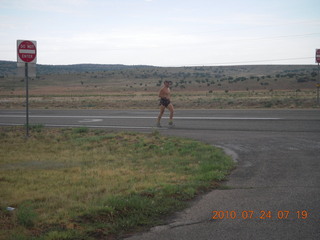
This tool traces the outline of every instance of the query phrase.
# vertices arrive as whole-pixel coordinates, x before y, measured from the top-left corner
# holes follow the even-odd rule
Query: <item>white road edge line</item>
[[[62,116],[56,115],[58,116],[52,115],[54,116],[40,115],[29,115],[30,118],[70,118],[97,119],[155,119],[158,117],[156,116],[152,117],[142,116],[144,117],[136,116]],[[284,118],[274,118],[244,117],[181,117],[177,116],[173,118],[183,120],[183,119],[188,120],[280,120]],[[0,118],[9,118],[13,117],[18,118],[24,118],[27,116],[23,115],[0,115]],[[168,119],[168,117],[164,117],[162,118]]]
[[[109,128],[126,129],[157,129],[157,127],[143,127],[125,126],[112,126],[106,125],[102,126],[96,125],[84,125],[60,124],[42,124],[46,127],[80,127],[97,128]],[[26,124],[20,124],[4,123],[0,123],[0,126],[23,126]],[[165,127],[164,129],[166,129]]]

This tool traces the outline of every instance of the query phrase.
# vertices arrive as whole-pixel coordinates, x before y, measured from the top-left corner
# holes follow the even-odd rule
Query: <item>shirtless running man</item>
[[[161,89],[159,93],[160,101],[160,111],[157,122],[157,127],[161,127],[160,122],[162,117],[166,107],[167,108],[168,108],[170,112],[169,122],[169,126],[173,127],[173,118],[174,108],[170,100],[170,88],[169,90],[170,82],[168,81],[164,81],[164,87],[162,88]]]

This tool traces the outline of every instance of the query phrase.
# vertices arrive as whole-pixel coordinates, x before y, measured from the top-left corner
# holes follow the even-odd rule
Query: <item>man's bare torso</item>
[[[159,97],[161,98],[165,98],[170,100],[170,90],[169,88],[165,86],[165,87],[162,88],[159,93]]]

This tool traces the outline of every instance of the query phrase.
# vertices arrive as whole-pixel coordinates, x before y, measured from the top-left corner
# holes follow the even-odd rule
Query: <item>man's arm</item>
[[[162,88],[159,92],[159,97],[162,98],[167,98],[166,95],[165,90],[164,92],[164,88]]]

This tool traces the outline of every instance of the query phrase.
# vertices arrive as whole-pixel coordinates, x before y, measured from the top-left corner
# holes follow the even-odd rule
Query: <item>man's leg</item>
[[[157,125],[158,126],[160,126],[160,122],[164,112],[165,108],[165,106],[161,105],[160,108],[160,112],[158,116]]]
[[[173,125],[173,120],[174,108],[172,104],[170,103],[168,106],[168,108],[170,112],[169,121],[169,125]]]

